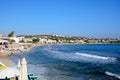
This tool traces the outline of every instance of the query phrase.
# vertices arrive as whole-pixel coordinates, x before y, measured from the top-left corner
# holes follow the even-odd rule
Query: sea
[[[71,44],[67,45],[57,45],[41,46],[33,48],[31,51],[21,54],[14,55],[10,56],[10,59],[17,64],[18,60],[20,60],[24,57],[25,57],[27,61],[27,65],[28,71],[29,73],[33,73],[38,74],[41,79],[42,80],[120,80],[120,44]]]

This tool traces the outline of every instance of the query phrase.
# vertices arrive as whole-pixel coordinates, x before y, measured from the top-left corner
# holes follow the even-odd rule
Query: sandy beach
[[[11,67],[15,65],[16,64],[12,62],[9,58],[4,56],[0,56],[0,62],[1,62],[8,67]]]
[[[28,47],[29,48],[24,51],[12,51],[8,50],[1,52],[0,53],[0,62],[1,62],[8,67],[11,67],[16,65],[13,61],[9,59],[9,57],[10,55],[19,54],[29,51],[30,51],[31,47],[32,46]]]
[[[0,62],[1,62],[8,67],[10,67],[16,65],[13,61],[9,59],[9,56],[12,55],[17,54],[21,54],[27,52],[31,50],[35,47],[40,46],[47,46],[49,44],[36,44],[28,45],[27,43],[27,49],[24,51],[5,51],[1,53],[0,51]],[[26,45],[26,44],[25,43],[25,45]],[[29,47],[28,48],[28,46],[29,46]]]

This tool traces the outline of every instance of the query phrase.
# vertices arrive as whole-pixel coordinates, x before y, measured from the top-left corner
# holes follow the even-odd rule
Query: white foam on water
[[[71,51],[71,53],[60,51],[58,50],[60,49],[49,47],[48,47],[43,50],[45,50],[49,52],[50,53],[46,53],[46,56],[48,56],[55,59],[60,59],[68,61],[75,61],[86,62],[90,62],[97,63],[95,62],[103,63],[107,63],[117,61],[117,59],[116,58],[103,56],[91,54],[85,53],[80,53],[78,52],[74,53],[76,52],[72,53]]]
[[[77,55],[90,58],[98,59],[105,60],[109,60],[116,61],[117,59],[112,57],[108,57],[96,55],[83,53],[76,53]]]
[[[115,77],[116,78],[120,79],[120,75],[113,73],[112,73],[108,71],[106,71],[105,74],[111,76]]]

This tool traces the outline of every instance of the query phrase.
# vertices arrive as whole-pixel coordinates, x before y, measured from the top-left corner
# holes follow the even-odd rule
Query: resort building
[[[47,43],[50,44],[56,44],[58,42],[56,40],[52,40],[51,39],[47,40]]]
[[[56,40],[46,39],[42,39],[40,38],[39,42],[42,44],[56,44],[58,42]]]
[[[8,39],[13,40],[16,42],[14,43],[19,43],[20,39],[19,41],[19,38],[15,37],[11,37]]]
[[[27,43],[32,42],[32,38],[23,38],[23,42]]]
[[[9,43],[8,40],[4,40],[0,39],[0,45],[4,45]]]
[[[84,40],[79,40],[80,45],[81,44],[85,44]]]
[[[40,38],[39,42],[42,44],[46,44],[47,43],[47,39],[42,39]]]

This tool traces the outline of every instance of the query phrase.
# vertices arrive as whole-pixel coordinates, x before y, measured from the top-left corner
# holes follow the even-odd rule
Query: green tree
[[[11,40],[10,43],[11,44],[15,42],[15,40]]]
[[[9,37],[13,37],[14,35],[14,31],[13,31],[9,33],[8,36]]]
[[[84,42],[89,43],[89,40],[84,40]]]
[[[39,38],[35,39],[33,39],[32,42],[34,43],[38,43],[39,42]]]

